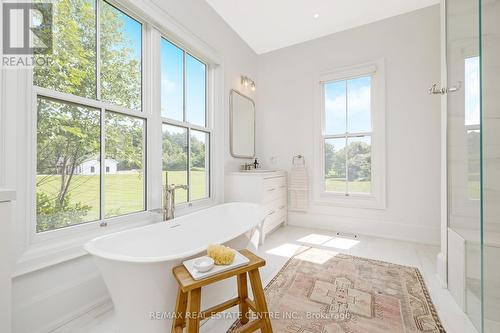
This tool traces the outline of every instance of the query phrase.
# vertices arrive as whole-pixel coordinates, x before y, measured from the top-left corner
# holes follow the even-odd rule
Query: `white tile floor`
[[[357,242],[335,237],[333,232],[313,229],[292,227],[282,227],[268,237],[264,245],[258,250],[258,254],[267,260],[267,265],[261,271],[264,284],[268,283],[300,245],[312,246],[312,243],[323,244],[314,246],[353,255],[405,265],[418,267],[423,275],[438,313],[445,328],[448,333],[477,333],[472,325],[465,315],[453,301],[449,292],[441,287],[435,275],[436,258],[438,247],[413,243],[364,236],[360,237]],[[98,309],[54,331],[56,333],[113,333],[113,313],[111,308],[103,306],[102,310]],[[231,324],[233,320],[210,320],[203,325],[201,331],[205,333],[223,333]]]

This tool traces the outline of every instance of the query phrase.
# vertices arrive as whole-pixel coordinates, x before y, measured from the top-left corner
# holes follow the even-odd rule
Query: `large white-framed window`
[[[336,204],[341,206],[365,208],[385,208],[385,136],[384,61],[380,60],[375,62],[355,66],[345,67],[319,75],[318,81],[318,100],[316,130],[317,140],[315,155],[314,199],[318,203]]]
[[[208,90],[210,65],[186,49],[180,47],[162,34],[163,29],[157,29],[124,8],[118,8],[116,3],[103,0],[59,0],[54,3],[54,50],[45,63],[33,69],[33,100],[36,110],[36,165],[35,188],[36,207],[34,227],[37,235],[78,226],[86,230],[94,224],[107,226],[109,222],[128,220],[127,215],[145,212],[148,208],[147,198],[160,195],[157,189],[147,188],[147,177],[153,177],[153,183],[188,185],[188,190],[177,189],[177,203],[181,206],[197,201],[208,201],[211,197],[211,152],[210,143],[213,136],[213,119],[210,114]],[[157,121],[161,122],[161,143],[151,142],[147,132],[158,130]],[[147,72],[147,59],[159,49],[160,62],[152,61]],[[154,163],[161,161],[162,169],[148,166],[146,162]],[[160,71],[159,78],[151,74]],[[145,85],[151,77],[153,84]],[[147,151],[154,156],[146,158]],[[155,84],[160,86],[157,95]],[[154,205],[161,201],[156,198]]]
[[[187,189],[180,188],[176,190],[176,203],[181,204],[190,204],[195,201],[209,199],[211,195],[211,185],[210,148],[212,125],[208,110],[208,65],[163,36],[160,41],[161,93],[162,149],[162,184],[186,185]]]
[[[10,84],[2,86],[6,117],[17,124],[6,128],[5,135],[15,139],[16,144],[1,152],[6,168],[2,168],[9,185],[18,191],[15,213],[19,222],[14,227],[17,241],[14,250],[16,258],[15,276],[84,255],[83,244],[97,236],[159,221],[161,217],[157,210],[162,204],[162,144],[162,124],[179,125],[189,128],[198,141],[206,140],[207,183],[204,187],[209,198],[193,197],[189,203],[181,203],[176,211],[179,216],[223,201],[223,151],[224,59],[220,54],[173,19],[162,9],[148,1],[84,0],[55,0],[55,24],[68,28],[60,31],[70,42],[55,35],[55,48],[78,51],[58,53],[67,61],[56,63],[55,76],[37,74],[37,68],[4,71],[5,79]],[[92,194],[92,208],[81,222],[48,228],[44,226],[37,233],[37,181],[48,174],[37,175],[38,149],[38,130],[39,125],[47,130],[56,129],[46,140],[64,136],[63,131],[92,143],[78,146],[86,154],[98,152],[98,158],[86,159],[76,167],[73,175],[98,176],[99,181],[92,184],[83,205]],[[160,42],[162,36],[179,46],[188,54],[206,66],[206,124],[200,127],[193,119],[179,123],[161,115],[161,85]],[[123,56],[128,52],[117,46],[106,48],[96,46],[117,40],[105,34],[120,29],[120,25],[103,26],[96,23],[99,17],[113,14],[141,26],[141,50],[135,49],[133,40],[127,39],[127,47],[134,56],[140,54],[140,88],[132,91],[128,88],[134,75],[121,75],[123,68],[114,69],[121,63],[108,56],[116,52]],[[127,185],[119,190],[127,196],[126,203],[110,194],[109,177],[116,176],[128,166],[128,173],[138,173],[137,162],[142,156],[143,162],[141,176],[133,179],[137,187]],[[71,84],[55,85],[60,74]],[[38,105],[43,106],[44,122],[39,123]],[[58,219],[69,218],[71,210],[63,210]],[[81,29],[81,24],[95,23],[95,29]],[[79,126],[66,126],[67,115]],[[57,167],[43,168],[54,170],[64,168],[57,159]],[[192,147],[199,150],[204,145],[197,141]],[[120,160],[119,156],[134,156],[131,160]],[[129,201],[131,193],[142,200]],[[138,60],[125,69],[130,70],[139,64]],[[73,209],[78,202],[70,198],[69,202]],[[118,131],[121,137],[117,139],[110,134]],[[140,123],[144,141],[138,140],[140,132]],[[45,212],[51,212],[51,206],[44,205]],[[59,17],[66,17],[65,23],[61,25]],[[124,88],[129,94],[116,94]],[[125,26],[127,34],[135,30]],[[70,69],[79,75],[67,75]],[[199,159],[192,168],[203,164]],[[37,75],[42,83],[34,84]],[[109,200],[115,200],[116,205],[111,206]],[[61,9],[56,8],[60,2],[64,5]],[[102,4],[110,5],[102,11]],[[143,192],[137,191],[138,186],[143,187]],[[119,82],[116,86],[109,83],[113,81]],[[59,186],[50,188],[56,192]],[[111,66],[112,71],[102,67]],[[81,36],[82,43],[75,36]],[[85,126],[91,130],[82,131]],[[101,140],[94,140],[98,134]]]
[[[143,22],[103,0],[59,0],[54,3],[53,20],[53,53],[33,69],[34,101],[36,109],[36,233],[42,233],[95,222],[105,225],[108,219],[146,211],[146,196],[146,128],[149,114],[143,111]]]

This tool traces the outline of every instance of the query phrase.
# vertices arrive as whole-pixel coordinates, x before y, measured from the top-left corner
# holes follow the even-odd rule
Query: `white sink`
[[[277,170],[261,169],[254,169],[250,170],[243,170],[240,172],[251,173],[265,173],[274,172]]]

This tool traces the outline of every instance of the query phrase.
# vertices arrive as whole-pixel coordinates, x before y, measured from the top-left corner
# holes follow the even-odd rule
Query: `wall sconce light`
[[[246,87],[250,86],[251,90],[254,91],[256,90],[256,85],[254,81],[248,77],[242,75],[241,78],[241,84]]]

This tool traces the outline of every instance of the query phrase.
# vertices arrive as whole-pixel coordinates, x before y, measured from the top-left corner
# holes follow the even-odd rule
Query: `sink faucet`
[[[172,184],[170,185],[165,185],[164,187],[163,210],[163,220],[166,221],[173,219],[175,216],[175,190],[179,189],[183,189],[188,190],[188,186],[186,185],[178,185]]]

